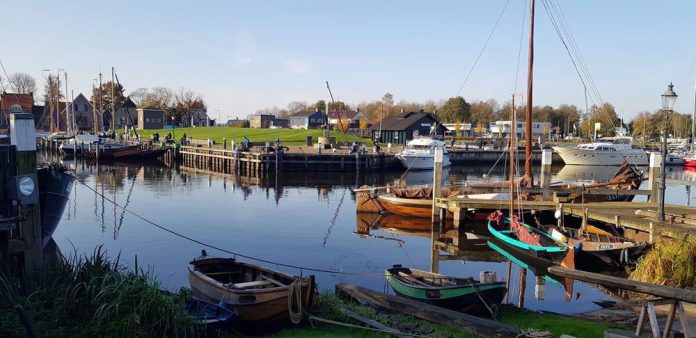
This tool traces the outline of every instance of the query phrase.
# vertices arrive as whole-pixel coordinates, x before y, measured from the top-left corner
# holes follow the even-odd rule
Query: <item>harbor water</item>
[[[331,291],[337,282],[348,282],[379,290],[387,290],[382,272],[396,263],[429,271],[435,265],[443,275],[479,277],[479,271],[495,271],[499,279],[510,279],[509,302],[517,303],[520,290],[520,266],[503,258],[497,262],[440,258],[447,253],[433,250],[433,241],[429,232],[396,231],[385,227],[370,228],[369,233],[360,230],[362,221],[355,212],[355,196],[351,189],[364,184],[383,185],[404,178],[410,185],[432,182],[432,172],[420,172],[363,175],[326,173],[286,173],[261,179],[247,179],[185,169],[175,170],[159,164],[120,163],[95,165],[79,162],[66,164],[73,167],[78,178],[60,224],[53,237],[64,255],[90,255],[101,244],[113,258],[119,254],[121,261],[132,267],[136,258],[139,266],[150,270],[166,289],[188,287],[187,266],[204,248],[210,255],[233,256],[181,237],[186,237],[226,250],[271,261],[311,268],[349,273],[316,272],[264,263],[260,264],[296,275],[316,274],[321,290]],[[563,284],[548,281],[540,288],[532,271],[526,274],[525,307],[535,310],[574,313],[597,309],[593,301],[612,299],[612,293],[576,281],[568,298]],[[453,166],[445,171],[446,184],[460,184],[485,180],[501,180],[505,175],[502,168]],[[612,176],[615,167],[552,167],[553,180],[602,180]],[[667,203],[686,204],[688,200],[686,187],[669,185]],[[696,175],[676,167],[671,174]],[[487,247],[491,256],[504,257]]]

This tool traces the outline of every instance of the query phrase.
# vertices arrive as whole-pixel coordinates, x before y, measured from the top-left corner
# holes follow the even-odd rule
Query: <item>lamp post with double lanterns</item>
[[[665,212],[664,207],[666,183],[666,172],[665,167],[667,152],[667,134],[669,114],[673,111],[672,110],[678,96],[673,90],[674,84],[670,83],[667,90],[661,95],[662,107],[661,107],[664,113],[663,123],[662,148],[662,158],[660,178],[658,208],[657,216],[659,221],[663,222],[665,219]]]

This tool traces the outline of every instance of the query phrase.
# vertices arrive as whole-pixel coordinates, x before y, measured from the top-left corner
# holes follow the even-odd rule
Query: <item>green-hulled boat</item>
[[[471,278],[456,278],[414,269],[407,268],[397,265],[385,271],[385,278],[397,295],[430,304],[472,314],[481,314],[488,315],[491,311],[487,308],[492,308],[500,304],[507,290],[504,282],[482,283]]]

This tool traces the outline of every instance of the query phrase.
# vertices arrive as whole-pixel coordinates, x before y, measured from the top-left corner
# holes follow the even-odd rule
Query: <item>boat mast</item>
[[[65,108],[66,116],[66,130],[69,136],[72,133],[74,136],[74,131],[71,131],[72,127],[70,123],[71,119],[70,118],[68,106],[69,97],[68,94],[68,73],[64,71],[65,85],[65,96],[66,104]]]
[[[512,95],[511,114],[511,124],[510,131],[509,152],[510,157],[509,172],[510,191],[509,206],[509,216],[512,220],[514,213],[514,196],[513,198],[514,190],[514,168],[516,148],[515,143],[515,139],[516,133],[515,129],[516,125],[515,116],[515,94]]]
[[[104,119],[103,113],[102,94],[103,85],[102,84],[102,74],[100,71],[99,76],[99,89],[98,87],[99,93],[99,114],[100,112],[99,119],[99,129],[103,129],[104,127],[103,121]]]
[[[112,67],[112,71],[111,90],[111,132],[115,134],[115,102],[114,87],[115,83],[114,76],[114,67]]]
[[[525,117],[525,141],[526,145],[525,152],[525,169],[524,174],[526,186],[533,186],[533,180],[531,163],[532,153],[532,122],[533,92],[533,70],[534,48],[534,22],[535,0],[530,0],[530,21],[529,44],[528,69],[527,84],[527,95]]]
[[[92,93],[93,93],[91,102],[92,106],[93,118],[93,126],[94,134],[97,135],[98,133],[98,126],[97,111],[96,106],[95,97],[97,93],[95,89],[95,85],[93,81],[92,83]]]
[[[694,146],[696,143],[696,84],[695,82],[694,95],[694,110],[692,116],[692,141],[691,148],[692,152],[694,150]]]

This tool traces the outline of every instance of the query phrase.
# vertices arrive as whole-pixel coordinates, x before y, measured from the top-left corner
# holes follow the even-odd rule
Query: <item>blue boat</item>
[[[574,252],[565,242],[556,239],[547,233],[522,222],[516,219],[513,223],[509,217],[503,217],[502,213],[498,211],[489,216],[488,227],[489,232],[496,238],[510,246],[525,252],[528,255],[553,262],[555,264],[561,264],[574,269]]]

